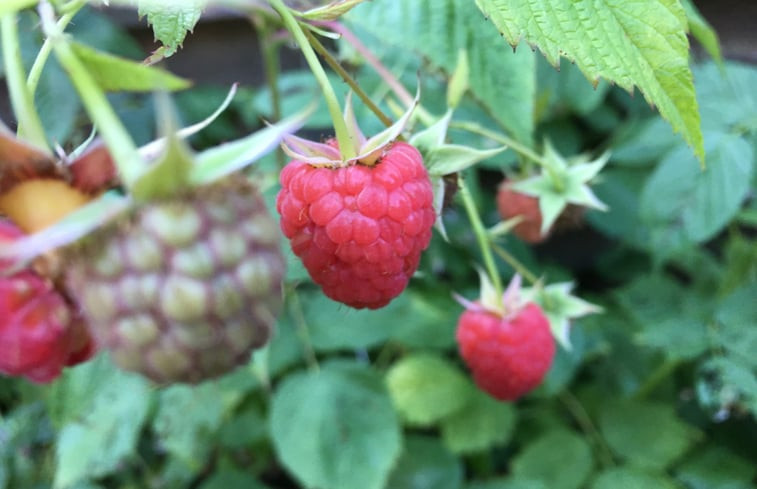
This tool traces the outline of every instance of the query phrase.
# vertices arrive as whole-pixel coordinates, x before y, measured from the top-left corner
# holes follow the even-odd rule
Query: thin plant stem
[[[269,0],[269,4],[279,13],[285,26],[289,31],[300,48],[313,74],[320,86],[326,101],[335,131],[340,150],[344,159],[348,160],[356,156],[355,142],[351,140],[337,97],[329,81],[326,73],[320,63],[316,54],[299,24],[292,13],[282,0]]]
[[[278,83],[280,71],[279,52],[280,41],[271,38],[271,29],[267,27],[268,24],[264,22],[259,22],[257,27],[260,34],[261,49],[264,61],[264,67],[266,82],[269,88],[271,94],[272,114],[274,122],[278,122],[282,117],[281,98]],[[283,168],[286,162],[284,153],[279,148],[276,152],[276,160],[279,168]]]
[[[612,453],[610,449],[581,403],[573,394],[568,391],[563,391],[559,396],[560,401],[564,404],[581,429],[594,443],[598,450],[600,462],[604,468],[614,467],[616,464]]]
[[[452,121],[449,127],[464,130],[473,133],[478,134],[491,140],[507,146],[511,148],[519,154],[535,162],[541,166],[547,168],[551,166],[542,157],[526,146],[511,138],[501,133],[487,129],[474,122],[462,121]]]
[[[53,45],[49,37],[43,43],[28,74],[27,81],[27,88],[32,95],[36,92],[44,67],[53,49]],[[87,4],[87,0],[77,0],[68,4],[66,13],[61,16],[57,23],[58,28],[62,33],[68,25],[79,11]]]
[[[92,119],[103,138],[117,166],[121,178],[125,186],[129,189],[142,176],[147,166],[140,156],[135,144],[128,132],[121,122],[100,86],[93,78],[90,72],[78,58],[55,21],[53,9],[48,2],[44,1],[39,4],[39,9],[43,30],[48,37],[58,60],[67,73],[78,93],[87,112]]]
[[[373,101],[362,89],[352,77],[331,54],[316,37],[311,31],[305,31],[306,36],[313,47],[327,63],[348,85],[352,90],[380,120],[384,125],[388,127],[392,125],[392,121]]]
[[[463,178],[458,178],[458,189],[467,213],[480,248],[486,269],[498,297],[502,297],[503,291],[503,287],[496,264],[493,257],[489,238],[469,190]]]
[[[2,52],[8,88],[12,107],[17,120],[17,133],[19,137],[24,139],[43,149],[49,149],[44,129],[34,104],[34,99],[26,84],[26,77],[21,56],[20,42],[18,32],[17,16],[14,12],[3,16],[0,20],[0,25],[2,45]]]
[[[519,274],[528,280],[531,284],[535,284],[539,281],[538,277],[534,274],[514,256],[502,247],[490,241],[493,251],[504,261],[508,264]]]
[[[662,382],[672,374],[679,365],[679,360],[668,358],[653,371],[647,378],[634,395],[634,398],[638,400],[643,400],[649,396]]]
[[[298,334],[303,344],[306,362],[309,368],[317,373],[320,369],[316,354],[313,348],[307,323],[298,294],[294,288],[289,293],[290,310],[294,317],[295,326]]]
[[[378,73],[381,78],[407,108],[411,107],[414,103],[414,97],[400,82],[352,32],[345,26],[341,23],[334,21],[328,21],[324,22],[318,22],[317,25],[326,27],[339,34],[352,45],[371,67]],[[421,121],[427,126],[432,124],[437,119],[427,111],[420,105],[417,105],[415,111]]]

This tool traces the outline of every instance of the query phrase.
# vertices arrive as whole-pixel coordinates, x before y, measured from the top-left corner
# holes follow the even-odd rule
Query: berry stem
[[[85,108],[103,137],[119,170],[119,174],[125,186],[129,189],[145,171],[146,165],[140,156],[135,144],[113,109],[103,91],[73,51],[55,20],[52,8],[48,2],[44,1],[39,4],[39,10],[43,29],[52,45],[57,58],[71,80],[80,96]]]
[[[483,260],[497,296],[501,298],[503,294],[503,286],[492,253],[488,236],[472,197],[463,178],[458,178],[458,182],[459,194],[461,197],[482,253]]]
[[[12,107],[18,123],[17,132],[18,137],[28,141],[42,149],[49,150],[46,136],[38,113],[35,108],[33,94],[27,88],[18,33],[17,17],[15,13],[10,13],[3,16],[0,20],[0,26],[2,41],[2,54],[9,93]]]
[[[500,258],[512,267],[516,272],[528,280],[532,284],[536,284],[538,281],[538,277],[533,273],[513,255],[503,248],[490,240],[490,245],[495,253],[500,256]]]
[[[565,390],[559,396],[560,401],[564,404],[582,430],[594,443],[598,450],[600,462],[604,468],[610,468],[616,466],[612,452],[594,424],[586,410],[579,400],[569,391]]]
[[[46,38],[29,72],[26,83],[28,91],[33,95],[36,91],[45,65],[53,49],[53,46],[50,38]],[[61,16],[56,25],[60,31],[64,31],[77,13],[87,4],[87,0],[75,0],[65,6],[67,12]]]
[[[316,372],[320,370],[319,364],[311,342],[309,330],[300,299],[297,291],[293,288],[288,295],[290,306],[290,311],[294,317],[296,330],[299,337],[303,344],[304,352],[306,361],[310,370]]]
[[[385,126],[389,127],[394,123],[373,101],[334,57],[310,31],[305,31],[305,34],[313,48],[322,56],[327,63],[348,85],[353,91],[379,119]]]
[[[322,89],[334,127],[340,151],[344,160],[348,160],[357,156],[355,146],[356,142],[351,140],[337,97],[329,81],[326,73],[321,65],[315,52],[309,43],[305,34],[288,7],[280,0],[268,0],[270,5],[279,13],[285,26],[299,46],[314,76]]]
[[[266,81],[271,94],[271,98],[272,114],[274,122],[279,122],[282,116],[281,103],[281,96],[278,82],[280,71],[279,52],[280,40],[272,38],[272,30],[269,23],[259,17],[254,17],[253,20],[257,29],[261,34],[259,37],[261,44],[261,52],[263,56]],[[276,160],[279,168],[283,168],[286,162],[285,156],[281,149],[276,150]]]
[[[414,105],[414,97],[402,84],[355,35],[342,23],[335,21],[323,21],[316,24],[327,28],[339,34],[348,42],[352,45],[355,49],[378,74],[405,106],[409,108]],[[436,118],[433,116],[420,105],[417,105],[415,111],[422,122],[427,125],[432,125]]]

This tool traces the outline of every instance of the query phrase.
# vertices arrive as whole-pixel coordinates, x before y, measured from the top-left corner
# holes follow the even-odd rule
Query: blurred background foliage
[[[449,243],[436,234],[408,291],[382,310],[356,312],[328,300],[308,281],[306,272],[289,251],[285,309],[270,347],[256,354],[249,365],[221,379],[196,386],[155,387],[139,377],[116,370],[105,355],[70,371],[49,387],[0,377],[0,489],[73,488],[247,489],[309,487],[328,489],[580,489],[654,488],[743,489],[756,488],[757,440],[757,171],[757,68],[735,61],[695,60],[694,73],[707,154],[707,168],[701,171],[691,151],[642,98],[602,82],[594,89],[574,66],[564,61],[558,71],[524,45],[512,54],[477,11],[460,8],[456,22],[445,26],[408,19],[391,24],[391,2],[370,2],[348,16],[347,25],[410,88],[421,72],[422,106],[432,114],[444,114],[447,77],[454,67],[460,42],[472,52],[470,91],[455,118],[505,130],[519,141],[540,145],[547,139],[563,154],[613,152],[594,189],[611,211],[590,211],[542,245],[528,246],[511,236],[500,244],[548,282],[575,281],[579,295],[605,308],[605,313],[575,320],[571,331],[572,351],[561,349],[543,386],[517,404],[497,403],[476,390],[455,353],[454,328],[461,309],[450,292],[475,297],[478,279],[472,264],[481,262],[467,218],[454,202],[444,213]],[[271,89],[263,83],[258,41],[249,28],[246,52],[228,52],[229,58],[250,60],[239,68],[243,84],[229,110],[191,142],[197,150],[249,133],[275,117]],[[77,146],[90,130],[72,87],[53,59],[44,71],[36,101],[46,129],[65,149]],[[79,41],[135,59],[145,58],[144,44],[102,11],[88,9],[77,17],[70,30]],[[516,153],[509,151],[465,173],[487,226],[498,222],[494,196],[500,180],[518,169]],[[291,114],[312,100],[319,89],[295,52],[282,45],[281,114]],[[211,114],[236,79],[200,83],[174,97],[182,122],[190,124]],[[113,94],[110,99],[138,143],[154,138],[154,117],[150,95]],[[373,100],[382,100],[388,88],[346,43],[339,43],[335,52]],[[272,155],[249,172],[273,204],[281,155]],[[41,42],[33,15],[23,17],[23,58],[31,63]],[[165,66],[191,78],[209,68],[181,51]],[[305,127],[315,138],[328,134],[329,119],[323,105]],[[452,141],[480,148],[494,147],[494,142],[453,129]],[[361,106],[357,114],[366,133],[380,130],[380,122]],[[202,24],[186,44],[208,42]],[[224,45],[216,38],[213,57],[227,56]],[[500,271],[505,278],[514,272],[502,262]],[[347,87],[335,78],[335,86],[344,96]],[[240,19],[224,19],[232,31]]]

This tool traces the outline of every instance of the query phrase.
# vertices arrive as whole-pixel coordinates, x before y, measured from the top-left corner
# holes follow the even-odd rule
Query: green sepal
[[[131,188],[131,193],[137,201],[147,201],[171,197],[180,193],[190,185],[190,177],[194,164],[194,157],[190,148],[177,134],[175,117],[168,94],[161,92],[156,95],[156,102],[160,127],[165,139],[165,147],[160,157],[136,180]]]
[[[155,90],[174,91],[186,89],[192,84],[189,80],[179,77],[167,71],[132,60],[96,50],[89,46],[75,42],[70,42],[71,48],[79,59],[90,72],[92,76],[101,88],[106,91],[120,91],[147,92]]]
[[[316,105],[311,105],[298,113],[275,124],[269,126],[243,138],[208,149],[196,155],[194,167],[189,176],[190,184],[199,185],[211,182],[240,169],[250,164],[276,148],[285,136],[295,133],[305,122],[315,109]]]
[[[366,0],[333,0],[333,1],[325,5],[311,9],[301,13],[295,12],[294,13],[303,19],[319,21],[329,21],[336,20],[356,6],[364,2]]]
[[[598,199],[592,191],[588,184],[606,164],[610,156],[608,151],[591,161],[584,154],[567,160],[555,150],[548,141],[545,146],[544,158],[544,166],[541,174],[513,184],[512,189],[522,193],[538,197],[542,220],[541,232],[546,233],[551,227],[568,204],[573,204],[597,209],[603,211],[607,210],[607,206]]]
[[[38,256],[46,253],[56,248],[65,246],[74,242],[87,235],[96,229],[105,225],[132,207],[133,200],[117,191],[108,191],[82,207],[72,212],[55,224],[35,233],[13,241],[0,242],[0,260],[8,260],[19,266],[29,262]]]
[[[462,171],[474,165],[479,162],[494,156],[508,148],[503,146],[494,149],[482,150],[475,149],[467,146],[450,144],[445,144],[431,150],[428,155],[428,159],[426,165],[430,174],[441,175],[445,175]]]
[[[521,289],[525,300],[532,301],[540,305],[544,313],[548,318],[553,335],[564,348],[569,351],[572,347],[569,339],[571,320],[590,314],[604,312],[601,307],[572,295],[573,283],[567,282],[543,286],[539,283],[533,287]]]

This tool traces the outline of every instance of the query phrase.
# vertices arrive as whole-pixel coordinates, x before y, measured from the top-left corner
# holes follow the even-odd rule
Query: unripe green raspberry
[[[264,345],[270,337],[281,302],[281,286],[284,270],[284,261],[279,248],[278,230],[256,189],[248,182],[227,181],[191,191],[180,198],[140,206],[129,218],[103,233],[104,237],[92,236],[76,252],[66,279],[71,295],[77,299],[100,346],[109,350],[115,362],[124,369],[140,372],[159,383],[180,382],[194,383],[221,375],[248,361],[251,351]]]

